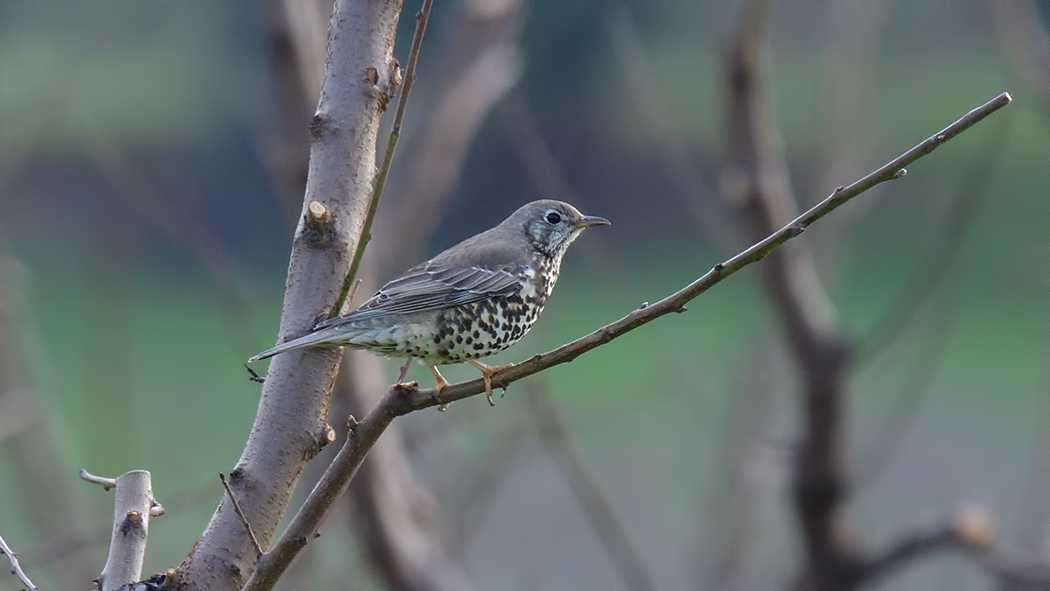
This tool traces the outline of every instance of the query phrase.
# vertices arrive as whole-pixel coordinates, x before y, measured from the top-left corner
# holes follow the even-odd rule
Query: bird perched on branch
[[[437,382],[438,392],[449,384],[435,366],[468,361],[483,373],[488,399],[492,405],[492,376],[513,365],[489,366],[476,360],[502,351],[521,339],[537,320],[557,281],[563,256],[573,241],[588,227],[610,224],[605,218],[584,215],[572,205],[555,200],[540,200],[524,205],[497,226],[460,243],[391,280],[363,304],[347,314],[320,322],[311,332],[250,357],[249,364],[290,350],[312,347],[346,346],[392,357],[408,357],[397,382],[401,384],[414,357],[429,366]]]

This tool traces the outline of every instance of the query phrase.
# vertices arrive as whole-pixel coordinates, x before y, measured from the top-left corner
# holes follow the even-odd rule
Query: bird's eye
[[[547,214],[545,218],[548,223],[553,224],[557,224],[562,221],[562,217],[556,212],[551,211]]]

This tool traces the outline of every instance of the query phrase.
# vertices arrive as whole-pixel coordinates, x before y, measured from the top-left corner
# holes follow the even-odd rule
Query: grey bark
[[[281,340],[307,332],[319,319],[335,309],[361,230],[376,171],[375,154],[380,118],[395,89],[393,47],[402,3],[396,0],[337,0],[330,23],[326,67],[317,111],[311,122],[311,152],[304,206],[293,241],[279,332]],[[329,398],[341,357],[339,350],[317,349],[279,355],[270,365],[253,428],[241,457],[230,476],[230,484],[263,548],[269,546],[305,466],[327,439]],[[256,554],[244,526],[225,496],[195,547],[176,573],[178,584],[186,590],[233,591],[240,589],[256,567]],[[308,223],[307,206],[315,201],[324,205],[329,214],[322,223]]]

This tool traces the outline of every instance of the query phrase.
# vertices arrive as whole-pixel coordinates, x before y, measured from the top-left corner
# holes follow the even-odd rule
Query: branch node
[[[308,202],[305,214],[305,225],[302,236],[307,245],[314,249],[325,249],[333,242],[335,233],[330,222],[330,215],[327,206],[317,200]]]
[[[898,170],[892,175],[891,179],[895,180],[904,177],[907,173],[907,169],[903,168],[902,168]]]
[[[307,211],[307,223],[316,228],[319,228],[328,224],[330,220],[329,210],[324,204],[318,201],[312,201],[308,204]]]
[[[834,193],[837,194],[843,191],[845,187],[840,185],[835,188]]]
[[[724,268],[724,264],[722,263],[717,263],[712,269],[712,271],[716,274],[720,274],[723,272]]]
[[[251,526],[243,512],[236,497],[233,492],[227,480],[226,475],[220,472],[219,477],[227,494],[230,499],[236,514],[240,519],[245,528],[252,543],[257,553],[257,557],[262,556],[264,552]]]
[[[323,431],[322,436],[319,440],[318,450],[320,450],[332,443],[334,443],[337,438],[337,434],[334,428],[330,425],[326,424]]]
[[[357,428],[360,424],[352,414],[347,417],[347,425],[349,432],[351,436],[355,433]]]
[[[648,301],[644,301],[639,307],[639,309],[644,309],[648,307],[650,305]]]
[[[951,528],[962,541],[971,546],[981,549],[989,548],[994,541],[996,536],[994,519],[985,508],[975,505],[967,505],[960,508],[951,520]]]
[[[379,82],[379,77],[377,68],[371,66],[364,68],[363,81],[364,81],[374,86],[377,86]]]
[[[678,307],[673,310],[676,313],[680,313],[678,314],[684,313],[688,311],[688,308],[683,305]]]
[[[320,113],[316,113],[311,120],[308,127],[311,138],[316,140],[321,138],[328,127],[328,123],[327,118]]]

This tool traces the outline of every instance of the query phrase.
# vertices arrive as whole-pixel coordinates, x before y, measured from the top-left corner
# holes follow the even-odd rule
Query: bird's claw
[[[472,359],[467,361],[475,366],[481,372],[484,379],[486,396],[490,406],[495,406],[493,398],[493,393],[492,378],[501,371],[514,367],[514,364],[507,364],[496,366],[489,366]],[[506,387],[502,386],[505,394]]]
[[[436,368],[436,366],[431,366],[431,370],[435,378],[436,384],[431,398],[439,405],[437,409],[441,412],[447,411],[452,402],[442,402],[440,399],[440,395],[443,390],[450,385],[451,385]]]

